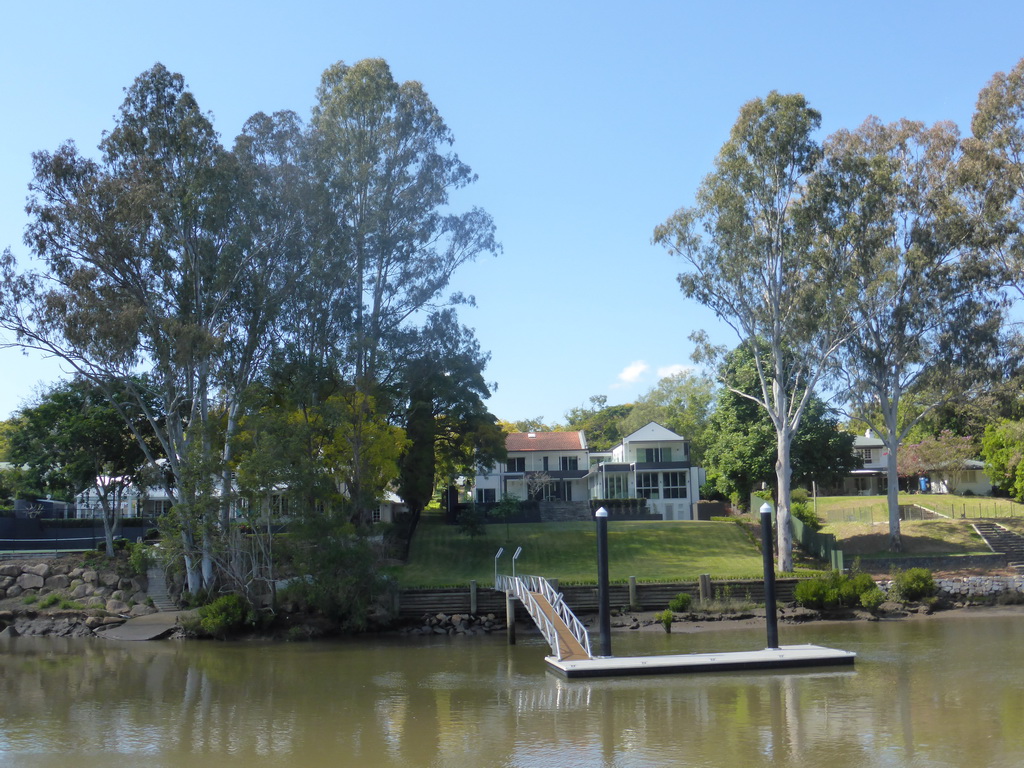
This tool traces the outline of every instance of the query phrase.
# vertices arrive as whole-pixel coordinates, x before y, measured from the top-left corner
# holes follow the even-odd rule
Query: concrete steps
[[[1024,574],[1024,536],[1013,532],[996,523],[986,522],[979,522],[972,525],[993,552],[1008,555],[1008,566]]]
[[[164,572],[161,568],[155,567],[147,570],[148,587],[147,594],[159,612],[175,612],[180,609],[171,601],[167,590]]]

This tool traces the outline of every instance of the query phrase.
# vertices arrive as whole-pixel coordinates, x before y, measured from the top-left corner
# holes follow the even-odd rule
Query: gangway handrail
[[[533,595],[519,577],[511,577],[499,574],[496,584],[496,589],[509,593],[521,600],[557,657],[562,661],[563,655],[560,639],[552,622],[540,608]]]
[[[501,575],[496,579],[496,589],[511,593],[522,601],[542,632],[558,659],[562,660],[565,654],[562,649],[560,639],[551,620],[540,609],[532,593],[538,593],[542,595],[576,640],[583,648],[588,656],[592,656],[589,636],[584,626],[565,602],[561,593],[557,593],[546,578],[535,576],[520,576],[512,577]]]

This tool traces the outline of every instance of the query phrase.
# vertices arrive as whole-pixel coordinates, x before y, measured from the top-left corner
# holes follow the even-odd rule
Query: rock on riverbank
[[[155,609],[148,604],[148,583],[145,576],[128,576],[117,571],[117,561],[84,566],[80,558],[64,557],[39,560],[8,560],[0,563],[0,628],[10,628],[9,634],[70,637],[87,636],[96,628],[122,622],[129,618],[154,613]]]

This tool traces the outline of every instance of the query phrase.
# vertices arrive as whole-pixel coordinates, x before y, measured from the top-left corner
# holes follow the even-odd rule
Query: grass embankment
[[[901,493],[898,500],[901,505],[917,505],[952,519],[1024,519],[1024,505],[1009,499],[986,497],[964,497],[945,494],[915,494]],[[887,500],[885,496],[848,496],[844,497],[818,497],[816,509],[819,517],[828,522],[888,523]],[[910,517],[915,515],[911,510]]]
[[[505,550],[498,562],[499,573],[511,573],[511,557],[518,546],[524,551],[516,562],[516,574],[530,574],[559,579],[562,584],[596,584],[596,526],[592,523],[557,523],[509,525],[498,524],[485,526],[483,535],[469,537],[454,526],[427,523],[418,528],[408,564],[398,569],[396,575],[402,587],[436,587],[464,585],[475,579],[480,586],[494,584],[494,558],[499,546]],[[716,578],[759,578],[763,569],[760,551],[747,531],[731,522],[611,522],[608,527],[609,577],[612,582],[626,582],[631,575],[642,581],[696,580],[704,572]]]
[[[946,516],[938,519],[916,520],[912,509],[900,525],[903,550],[899,555],[889,552],[888,508],[885,497],[827,497],[818,499],[816,511],[825,524],[821,532],[835,535],[848,560],[853,557],[907,557],[937,555],[960,555],[991,554],[990,549],[972,527],[972,523],[980,519],[996,519],[1007,528],[1024,533],[1024,506],[1011,500],[986,497],[961,497],[938,494],[910,494],[900,493],[900,505],[916,505]]]
[[[887,557],[904,556],[991,554],[991,551],[966,520],[940,520],[903,521],[900,526],[903,551],[898,555],[889,552],[889,531],[887,523],[827,523],[820,532],[834,534],[848,561],[853,557],[883,556]]]
[[[409,563],[394,572],[403,587],[462,586],[475,579],[480,586],[493,584],[495,554],[500,546],[505,550],[499,561],[499,572],[511,573],[511,557],[517,547],[524,547],[516,566],[517,573],[557,578],[564,584],[596,584],[596,531],[593,523],[558,523],[509,525],[499,524],[484,526],[484,534],[473,538],[438,520],[425,518],[416,534]],[[970,524],[975,519],[998,518],[1001,524],[1024,535],[1024,505],[1005,499],[924,494],[900,494],[900,504],[916,504],[951,517],[929,520],[906,520],[901,524],[903,552],[896,556],[888,551],[888,515],[885,497],[822,497],[817,500],[817,513],[826,524],[822,532],[835,534],[850,564],[854,558],[987,554],[991,552]],[[704,572],[716,578],[761,578],[761,555],[748,529],[729,522],[613,522],[609,523],[609,569],[612,582],[625,582],[631,575],[642,581],[694,580]]]

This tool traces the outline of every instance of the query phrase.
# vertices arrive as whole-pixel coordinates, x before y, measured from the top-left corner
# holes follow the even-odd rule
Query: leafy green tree
[[[1000,282],[1020,298],[1024,298],[1024,58],[1009,73],[997,72],[979,95],[971,126],[973,137],[965,142],[964,175],[976,197],[977,211],[984,224],[982,242],[998,271]]]
[[[715,159],[715,169],[701,183],[694,208],[682,208],[654,231],[654,241],[685,260],[691,269],[678,277],[684,294],[712,310],[733,329],[752,357],[760,384],[752,399],[769,414],[776,436],[777,452],[776,469],[779,567],[786,572],[792,569],[792,535],[790,529],[791,447],[811,395],[827,372],[831,359],[849,331],[846,315],[843,251],[815,245],[813,213],[803,205],[808,177],[815,169],[822,151],[812,136],[820,124],[820,116],[800,94],[785,95],[774,92],[743,105],[729,138]],[[725,350],[711,347],[700,331],[695,335],[701,358],[719,363]]]
[[[405,557],[423,511],[433,496],[439,482],[450,483],[459,475],[473,476],[480,465],[490,465],[505,456],[504,433],[483,402],[491,395],[482,373],[487,359],[470,329],[460,326],[452,309],[433,314],[411,345],[403,373],[406,400],[405,427],[408,444],[400,462],[399,493],[407,508],[407,514],[399,523],[399,537]]]
[[[1024,444],[1024,421],[1016,421],[1006,419],[987,427],[983,436],[981,454],[986,466],[986,471],[995,487],[1000,488],[1018,501],[1024,501]]]
[[[987,291],[985,270],[976,257],[971,216],[962,197],[958,173],[960,139],[954,125],[940,123],[930,128],[905,120],[887,125],[871,117],[857,131],[838,131],[825,144],[825,160],[812,185],[810,197],[822,213],[821,237],[850,257],[849,276],[857,283],[851,295],[852,333],[838,358],[843,397],[852,415],[877,433],[887,448],[890,548],[901,550],[898,492],[898,451],[912,428],[929,412],[956,393],[968,391],[997,357],[1001,317],[999,305]],[[912,408],[902,407],[906,397],[912,398]]]
[[[556,427],[546,424],[542,415],[537,417],[527,418],[514,421],[498,421],[502,428],[507,433],[520,432],[520,433],[533,432],[545,432],[556,431]]]
[[[607,397],[603,395],[596,395],[589,398],[591,407],[582,406],[571,409],[565,413],[566,423],[563,429],[575,431],[584,430],[588,446],[595,451],[608,451],[618,444],[628,432],[623,432],[621,425],[633,408],[631,404],[607,406]]]
[[[707,432],[711,437],[706,453],[705,465],[718,491],[728,496],[740,507],[746,508],[751,492],[762,483],[770,483],[774,475],[777,458],[775,429],[767,414],[749,397],[738,392],[757,392],[758,384],[756,367],[741,346],[728,354],[723,375],[726,386],[719,394],[715,409],[710,416]],[[792,445],[792,480],[794,485],[818,484],[827,487],[835,485],[860,464],[853,451],[854,436],[840,429],[837,417],[820,398],[812,395]]]
[[[656,386],[638,399],[622,422],[621,429],[624,435],[630,434],[651,422],[655,422],[690,440],[690,459],[696,464],[702,463],[708,445],[712,437],[709,433],[709,420],[714,407],[717,386],[711,377],[692,371],[685,371],[661,379]]]
[[[113,129],[103,136],[99,162],[82,157],[72,143],[34,156],[35,172],[28,209],[31,219],[26,238],[45,267],[45,272],[20,271],[10,252],[4,257],[0,324],[15,333],[20,344],[60,357],[80,374],[103,387],[129,427],[135,422],[127,407],[145,415],[167,464],[167,491],[176,502],[174,508],[190,592],[214,584],[212,557],[218,528],[225,530],[227,504],[209,504],[208,473],[221,473],[224,455],[214,444],[228,445],[238,418],[237,405],[273,338],[274,305],[263,300],[290,269],[289,227],[279,224],[283,209],[265,211],[254,163],[266,154],[233,155],[222,147],[210,122],[180,77],[158,64],[138,77],[128,90]],[[134,375],[142,365],[148,371],[144,383]],[[147,450],[147,458],[155,468],[156,453]],[[126,393],[126,401],[114,400],[117,392]],[[218,420],[227,412],[227,430]]]
[[[429,304],[439,303],[455,269],[483,253],[498,251],[492,219],[478,208],[465,213],[448,212],[449,194],[475,181],[475,174],[449,149],[453,136],[419,82],[396,83],[387,64],[381,59],[367,59],[350,66],[339,62],[323,73],[307,139],[312,170],[323,195],[324,231],[332,235],[325,243],[347,267],[341,273],[352,315],[343,319],[352,332],[335,338],[345,341],[345,363],[350,366],[356,389],[381,402],[385,394],[380,388],[395,375],[403,333],[413,318]],[[350,487],[358,523],[368,523],[370,502],[379,490],[369,486],[357,471]],[[466,300],[457,294],[447,298],[451,304]],[[353,445],[356,457],[365,447]]]
[[[125,423],[117,407],[108,400],[103,390],[83,378],[68,383],[60,384],[44,394],[35,405],[22,409],[14,422],[15,428],[10,434],[12,460],[27,467],[34,485],[57,498],[73,501],[77,493],[86,489],[93,489],[100,503],[107,553],[113,555],[113,535],[120,517],[120,497],[133,485],[138,485],[140,470],[146,462],[146,455],[134,433],[144,434],[151,448],[154,441],[144,418],[137,414],[134,430]]]

